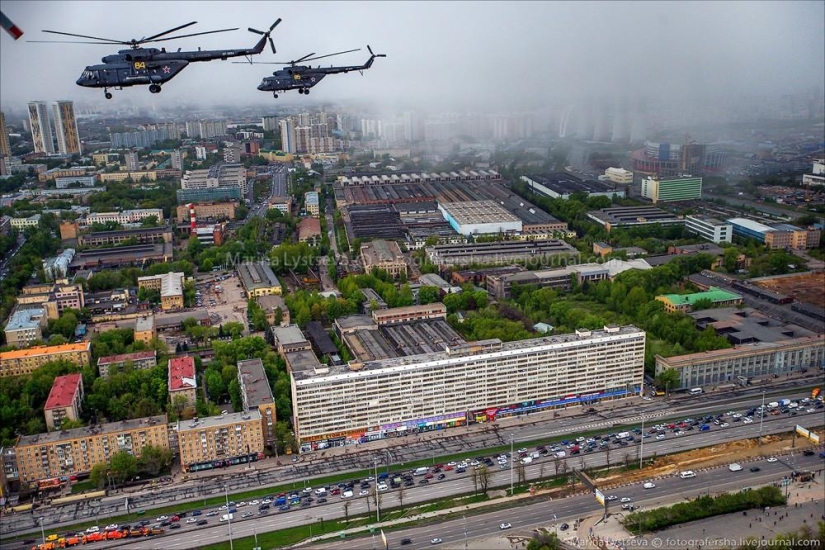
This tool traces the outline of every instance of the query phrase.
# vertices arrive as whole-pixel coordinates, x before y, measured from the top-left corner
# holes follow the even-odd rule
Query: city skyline
[[[19,42],[4,34],[0,57],[0,104],[4,111],[17,109],[29,101],[65,99],[108,106],[123,101],[164,108],[183,103],[286,106],[309,105],[309,101],[352,101],[404,108],[408,106],[533,109],[549,104],[564,105],[581,97],[648,96],[661,99],[728,99],[739,94],[792,94],[822,87],[825,58],[821,28],[825,7],[818,2],[610,3],[419,3],[298,3],[274,6],[253,1],[229,5],[180,2],[98,4],[79,2],[4,2],[4,12],[27,33]],[[185,50],[251,47],[258,37],[245,31],[247,27],[263,28],[279,17],[284,19],[272,34],[279,54],[266,51],[253,61],[268,62],[294,59],[312,52],[323,54],[350,48],[363,49],[332,60],[336,64],[362,63],[367,57],[366,44],[389,57],[369,72],[331,77],[313,90],[312,98],[290,95],[275,100],[255,87],[279,65],[233,65],[226,61],[194,64],[169,83],[157,97],[141,85],[115,92],[114,100],[104,101],[102,90],[81,88],[74,83],[85,67],[118,50],[117,45],[41,44],[26,41],[60,39],[39,31],[46,29],[124,40],[150,35],[196,19],[193,33],[238,26],[238,31],[155,44]]]

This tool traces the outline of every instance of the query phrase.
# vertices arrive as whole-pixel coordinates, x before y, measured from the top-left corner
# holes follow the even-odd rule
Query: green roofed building
[[[669,294],[657,296],[656,300],[663,302],[665,306],[666,311],[670,313],[678,311],[686,313],[692,311],[694,304],[702,300],[711,300],[713,307],[725,307],[737,305],[742,303],[742,296],[723,290],[712,287],[707,290],[702,292],[681,295],[679,294]]]

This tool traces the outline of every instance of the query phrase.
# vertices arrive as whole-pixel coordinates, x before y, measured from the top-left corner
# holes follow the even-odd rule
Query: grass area
[[[88,480],[74,484],[71,488],[71,494],[79,494],[88,491],[96,491],[97,487],[94,483]]]

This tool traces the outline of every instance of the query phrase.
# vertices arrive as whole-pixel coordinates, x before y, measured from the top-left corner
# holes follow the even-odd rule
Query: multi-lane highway
[[[730,422],[726,429],[715,426],[708,432],[690,431],[681,437],[668,433],[662,441],[652,437],[644,440],[644,456],[661,455],[692,448],[708,446],[732,440],[764,434],[786,432],[798,423],[808,427],[822,426],[823,422],[822,408],[814,412],[791,416],[766,417],[761,429],[758,420],[749,424]],[[247,523],[250,536],[253,527],[258,532],[315,522],[319,518],[330,519],[344,517],[343,500],[336,496],[330,496],[327,503],[293,507],[290,511],[280,512],[273,510],[266,516],[258,515],[257,507],[249,508],[255,514],[249,519],[236,522],[232,529],[242,536]],[[605,434],[612,432],[611,425],[618,421],[640,423],[643,416],[646,428],[658,423],[665,413],[678,414],[678,410],[664,411],[660,410],[630,417],[617,415],[617,421],[600,420],[587,422],[573,418],[560,419],[554,422],[554,429],[549,432],[543,422],[541,434],[546,437],[562,434],[601,431]],[[426,487],[415,486],[405,489],[403,499],[405,504],[425,501],[473,492],[473,485],[469,473],[457,474],[452,470],[443,481],[432,480]],[[186,525],[181,529],[164,536],[164,546],[182,548],[191,547],[194,537],[202,544],[225,539],[225,528],[212,525],[200,527]],[[105,518],[122,513],[123,501],[107,499],[103,507],[87,510],[81,517],[59,517],[59,522],[95,519],[102,525],[108,523]],[[605,452],[593,452],[565,458],[569,469],[604,465],[608,457]],[[209,494],[223,492],[224,483],[232,491],[260,486],[255,479],[234,478],[199,488]],[[527,480],[554,474],[555,461],[549,457],[538,459],[524,468]],[[611,447],[610,463],[638,460],[641,447],[637,442],[635,446]],[[522,426],[502,434],[495,434],[496,440],[509,442],[509,434],[514,433],[514,445],[518,447],[518,442],[538,439],[530,430],[536,426]],[[759,405],[751,396],[745,400],[734,398],[735,406],[729,402],[704,407],[705,411],[734,409],[742,412],[749,406]],[[159,504],[169,504],[187,497],[197,496],[195,488],[189,487],[179,500],[175,494],[180,488],[166,490],[163,495],[151,495],[168,500]],[[513,472],[509,469],[494,471],[490,486],[508,486]],[[356,497],[350,500],[348,514],[355,515],[368,512],[366,497]],[[381,507],[398,506],[398,491],[382,492]],[[274,472],[281,482],[289,480],[289,473],[305,472],[313,466],[299,465],[291,472],[282,470]],[[149,541],[128,541],[128,545],[135,548],[147,548],[158,545]],[[445,455],[454,450],[440,448],[424,449],[425,454]],[[8,518],[24,522],[19,528],[32,529],[34,518]],[[292,484],[297,491],[312,481],[303,476],[304,481]],[[181,511],[197,507],[197,501],[181,505]],[[693,405],[689,415],[695,418],[702,410]],[[401,465],[393,465],[395,471],[406,469]],[[247,509],[238,509],[237,519]],[[210,525],[216,523],[217,518],[209,518]],[[133,503],[132,510],[143,506]],[[368,455],[367,459],[372,460],[376,455]],[[412,451],[413,455],[420,453],[419,449]],[[374,501],[369,508],[374,510]]]
[[[684,480],[675,475],[655,480],[655,489],[644,489],[642,483],[605,490],[605,494],[631,498],[635,506],[645,508],[674,502],[701,494],[733,491],[778,481],[795,470],[822,468],[822,460],[816,455],[809,457],[797,454],[773,463],[762,460],[746,464],[748,468],[738,472],[731,472],[725,467],[696,472],[697,478]],[[540,524],[545,526],[553,522],[554,514],[560,524],[563,520],[571,524],[576,519],[598,512],[601,507],[590,494],[551,502],[546,499],[539,499],[532,504],[467,517],[468,537],[488,536],[497,533],[501,522],[511,523],[514,529],[529,529]],[[236,538],[249,537],[263,532],[344,517],[342,501],[336,497],[331,504],[262,516],[232,522],[232,536]],[[182,549],[226,541],[229,534],[228,525],[219,523],[217,517],[209,518],[211,526],[195,529],[187,526],[162,538],[164,548]],[[402,538],[411,538],[418,548],[427,545],[435,530],[446,543],[464,541],[464,519],[440,522],[436,530],[431,526],[387,532],[391,547],[397,547]],[[470,482],[466,478],[461,481],[444,482],[427,487],[420,496],[427,500],[454,495],[458,492],[466,492]],[[120,542],[117,546],[135,549],[158,548],[159,538]],[[364,538],[327,544],[327,548],[365,548]],[[366,514],[365,498],[353,500],[348,515]],[[391,492],[382,495],[382,506],[390,507],[398,505]],[[608,503],[610,512],[621,512],[620,500]],[[500,472],[496,478],[496,484],[509,480],[508,472]],[[415,491],[408,490],[404,502],[416,502]],[[760,471],[755,473],[748,470],[751,465],[759,465]],[[234,517],[239,518],[242,508]]]

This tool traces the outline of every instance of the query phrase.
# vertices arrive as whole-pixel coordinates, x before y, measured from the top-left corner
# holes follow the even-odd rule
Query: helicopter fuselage
[[[270,77],[265,77],[257,89],[263,91],[268,91],[272,92],[311,88],[321,81],[329,73],[322,69],[316,69],[306,66],[296,66],[277,71]]]
[[[156,84],[160,85],[172,79],[191,62],[207,61],[259,54],[265,44],[263,39],[253,48],[246,48],[231,50],[216,50],[168,52],[164,49],[150,48],[141,48],[120,50],[117,54],[108,55],[102,58],[102,64],[87,66],[76,83],[80,86],[94,88],[125,87],[137,85]]]

